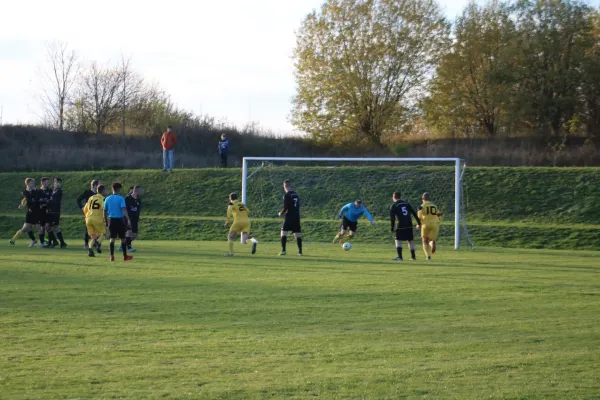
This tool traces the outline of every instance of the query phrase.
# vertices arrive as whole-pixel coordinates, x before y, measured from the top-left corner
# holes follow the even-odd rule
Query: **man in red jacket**
[[[163,133],[161,138],[161,142],[163,150],[163,173],[168,171],[173,172],[174,164],[174,148],[177,142],[176,136],[174,131],[172,131],[172,127],[168,125],[167,131]]]

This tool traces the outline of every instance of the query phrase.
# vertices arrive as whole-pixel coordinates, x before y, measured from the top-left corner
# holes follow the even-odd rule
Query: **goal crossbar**
[[[454,234],[454,248],[459,250],[461,231],[460,227],[461,215],[461,180],[462,176],[461,169],[461,158],[342,158],[320,157],[243,157],[242,170],[242,201],[245,205],[247,201],[248,161],[291,161],[318,162],[378,162],[450,162],[454,163],[455,170],[454,179],[455,194],[454,205],[455,209]]]

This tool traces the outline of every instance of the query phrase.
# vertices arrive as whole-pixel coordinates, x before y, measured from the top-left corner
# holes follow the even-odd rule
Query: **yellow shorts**
[[[422,238],[426,238],[432,241],[438,240],[437,239],[439,232],[439,225],[427,226],[429,225],[422,225],[421,230],[421,236]]]
[[[241,233],[249,233],[250,229],[250,222],[247,220],[245,220],[240,221],[234,221],[232,225],[231,224],[230,232]]]
[[[106,232],[106,227],[104,221],[98,221],[88,220],[87,219],[86,224],[87,231],[90,236],[93,235],[103,236]]]

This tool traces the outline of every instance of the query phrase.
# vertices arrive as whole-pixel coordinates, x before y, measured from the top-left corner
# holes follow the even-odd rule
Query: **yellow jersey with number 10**
[[[88,220],[98,222],[104,221],[104,197],[99,194],[95,194],[89,198],[85,206],[83,211],[87,221]]]
[[[249,211],[247,207],[239,200],[234,200],[229,204],[227,212],[227,219],[233,217],[234,221],[247,221],[249,218]]]
[[[438,208],[433,203],[429,202],[424,202],[420,207],[418,211],[418,216],[422,225],[431,226],[438,226],[440,223],[440,216]]]

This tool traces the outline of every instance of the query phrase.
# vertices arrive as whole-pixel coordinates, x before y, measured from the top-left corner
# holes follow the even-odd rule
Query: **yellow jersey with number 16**
[[[85,206],[83,211],[87,221],[101,222],[104,221],[104,197],[99,194],[95,194],[89,198]]]
[[[227,217],[228,221],[232,216],[234,221],[247,221],[249,218],[249,211],[247,207],[239,200],[234,200],[229,204],[227,211]]]

